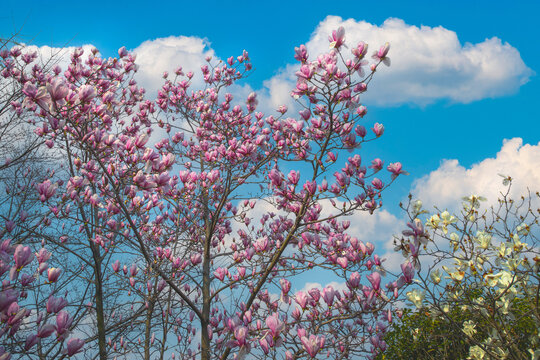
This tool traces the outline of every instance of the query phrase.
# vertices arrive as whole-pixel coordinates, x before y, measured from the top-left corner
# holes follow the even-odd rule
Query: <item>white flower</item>
[[[462,331],[468,336],[471,337],[477,332],[475,328],[476,324],[471,320],[470,320],[463,322],[463,327]]]
[[[412,302],[417,308],[421,308],[425,296],[425,292],[417,289],[413,290],[406,293],[408,300]]]

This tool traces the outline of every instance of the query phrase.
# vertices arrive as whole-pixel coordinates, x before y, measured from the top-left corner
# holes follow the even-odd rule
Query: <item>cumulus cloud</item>
[[[526,195],[528,190],[535,192],[540,190],[540,169],[539,165],[540,153],[540,143],[535,145],[523,144],[522,138],[514,138],[509,140],[504,140],[501,150],[496,154],[495,158],[488,158],[467,168],[459,164],[458,159],[443,160],[439,168],[414,182],[412,192],[416,198],[421,199],[426,206],[436,205],[442,209],[446,208],[455,209],[460,205],[461,197],[473,194],[481,195],[487,198],[489,204],[495,204],[501,192],[507,189],[502,183],[502,178],[497,174],[503,174],[513,178],[510,196],[517,199],[522,195]]]
[[[154,94],[163,83],[162,75],[166,71],[173,75],[176,68],[181,66],[184,72],[192,71],[195,75],[192,82],[195,88],[203,86],[203,81],[200,75],[200,66],[206,64],[205,57],[212,57],[214,62],[220,60],[215,57],[215,51],[211,48],[207,40],[198,37],[176,36],[170,36],[168,37],[145,41],[132,51],[137,55],[136,63],[139,65],[139,70],[136,76],[138,82],[147,89],[148,94]]]
[[[330,286],[334,288],[334,290],[341,291],[345,290],[349,290],[347,286],[346,282],[342,282],[332,281],[327,283],[323,286],[321,283],[317,282],[306,282],[303,287],[303,288],[298,291],[303,291],[307,293],[310,289],[316,288],[322,291],[326,286]]]
[[[350,19],[345,20],[337,16],[329,16],[317,26],[306,46],[312,58],[317,54],[329,51],[328,35],[340,26],[345,27],[347,44],[353,46],[360,41],[366,41],[370,46],[370,54],[386,42],[390,42],[391,48],[389,55],[392,61],[391,68],[380,68],[363,100],[367,103],[388,106],[410,103],[422,106],[443,99],[459,103],[467,103],[486,98],[493,98],[515,93],[533,74],[520,57],[518,50],[495,36],[477,44],[461,43],[456,33],[441,26],[435,27],[407,25],[402,19],[390,18],[379,26],[367,22]],[[293,67],[287,67],[281,73],[265,84],[272,92],[295,85],[291,77]]]
[[[56,65],[58,65],[62,70],[66,70],[71,62],[71,55],[78,47],[74,46],[64,47],[63,48],[46,46],[26,45],[23,44],[23,53],[29,53],[36,52],[38,56],[36,62],[49,69]],[[90,44],[81,45],[80,48],[84,50],[83,59],[86,59],[91,53],[91,51],[96,47]]]

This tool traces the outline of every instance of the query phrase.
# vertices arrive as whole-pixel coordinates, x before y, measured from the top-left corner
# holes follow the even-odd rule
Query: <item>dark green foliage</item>
[[[393,329],[389,331],[385,339],[388,347],[384,354],[378,356],[376,360],[421,359],[466,359],[469,354],[469,346],[480,343],[488,338],[491,328],[494,324],[508,333],[510,339],[514,340],[516,349],[524,352],[520,354],[512,354],[510,358],[525,359],[531,359],[528,351],[530,347],[529,338],[534,335],[538,336],[539,331],[530,312],[538,312],[538,303],[529,299],[515,298],[512,302],[510,316],[503,320],[492,313],[487,317],[476,311],[462,311],[455,303],[449,302],[450,308],[445,317],[433,317],[427,308],[417,310],[405,309],[402,318],[395,321]],[[475,329],[474,340],[469,339],[462,331],[462,323],[471,319],[476,325]]]

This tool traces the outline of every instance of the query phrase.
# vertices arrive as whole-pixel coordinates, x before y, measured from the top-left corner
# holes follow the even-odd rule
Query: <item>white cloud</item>
[[[71,55],[77,48],[82,48],[84,52],[83,59],[86,59],[91,53],[92,49],[96,48],[90,44],[86,44],[79,47],[73,46],[61,48],[46,46],[40,46],[40,47],[33,45],[24,46],[22,50],[23,53],[27,53],[36,52],[38,56],[36,62],[43,65],[49,69],[56,65],[57,65],[64,71],[66,70],[71,62]]]
[[[421,199],[428,209],[435,205],[442,209],[446,208],[455,209],[460,205],[462,196],[468,196],[472,194],[482,195],[487,198],[489,204],[495,204],[501,192],[507,189],[502,184],[502,178],[497,174],[504,174],[513,178],[512,186],[510,195],[515,199],[527,194],[528,188],[533,192],[540,190],[540,142],[536,145],[524,144],[522,138],[514,138],[509,140],[504,140],[502,148],[497,154],[495,158],[488,158],[468,168],[462,167],[456,159],[444,160],[438,169],[415,181],[412,192],[416,198]]]
[[[146,89],[149,95],[154,94],[164,82],[162,76],[166,70],[172,77],[177,67],[181,66],[184,72],[192,71],[195,75],[192,82],[195,88],[199,88],[203,85],[203,81],[200,75],[200,67],[206,63],[205,59],[208,55],[213,58],[213,62],[219,61],[215,56],[214,50],[210,48],[210,45],[207,40],[196,37],[176,36],[171,36],[164,38],[160,38],[153,40],[147,40],[132,51],[137,55],[136,62],[139,66],[139,70],[136,77],[137,81]]]
[[[342,282],[332,281],[327,283],[323,286],[321,283],[317,282],[306,282],[301,290],[298,291],[303,291],[307,293],[310,289],[316,288],[320,290],[321,291],[327,286],[332,286],[334,290],[340,291],[349,290],[347,286],[346,282]],[[297,290],[296,293],[298,292]]]
[[[442,27],[414,26],[406,24],[402,19],[389,18],[380,26],[352,19],[345,20],[337,16],[328,16],[317,27],[306,45],[312,60],[318,54],[328,51],[328,35],[340,26],[346,29],[346,41],[350,48],[360,41],[366,41],[370,46],[369,55],[386,42],[390,42],[391,46],[389,55],[392,61],[392,66],[388,68],[383,66],[376,75],[362,101],[383,106],[388,106],[410,103],[425,105],[441,99],[446,99],[452,102],[467,103],[477,100],[502,96],[514,93],[533,75],[533,71],[525,65],[517,49],[495,37],[476,44],[461,44],[456,33]],[[281,90],[287,84],[290,89],[295,83],[289,79],[294,68],[289,66],[277,76],[265,84],[272,92]]]

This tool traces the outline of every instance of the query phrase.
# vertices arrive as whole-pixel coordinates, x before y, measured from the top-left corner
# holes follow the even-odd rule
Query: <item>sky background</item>
[[[387,41],[391,43],[392,67],[379,70],[362,101],[369,109],[364,124],[384,123],[386,131],[382,138],[363,147],[360,154],[368,160],[380,156],[386,163],[400,161],[411,175],[399,179],[384,195],[384,210],[373,216],[362,214],[357,226],[362,239],[385,241],[405,226],[398,205],[411,191],[428,205],[436,203],[442,207],[456,208],[460,196],[475,193],[484,194],[492,203],[502,187],[498,172],[515,177],[514,194],[540,189],[540,80],[540,59],[538,15],[540,11],[540,1],[458,1],[394,1],[374,2],[354,1],[220,2],[208,1],[142,2],[138,1],[88,2],[4,1],[0,18],[0,36],[5,37],[15,33],[26,43],[42,47],[80,46],[90,44],[98,48],[104,56],[115,56],[118,48],[124,46],[138,54],[140,83],[155,91],[161,71],[174,69],[178,65],[196,71],[207,53],[222,59],[248,51],[256,71],[237,91],[243,95],[254,89],[259,92],[263,111],[291,101],[288,92],[294,84],[294,47],[305,43],[313,54],[328,49],[327,35],[342,24],[345,28],[347,41],[352,46],[359,40],[368,41],[371,52]]]

